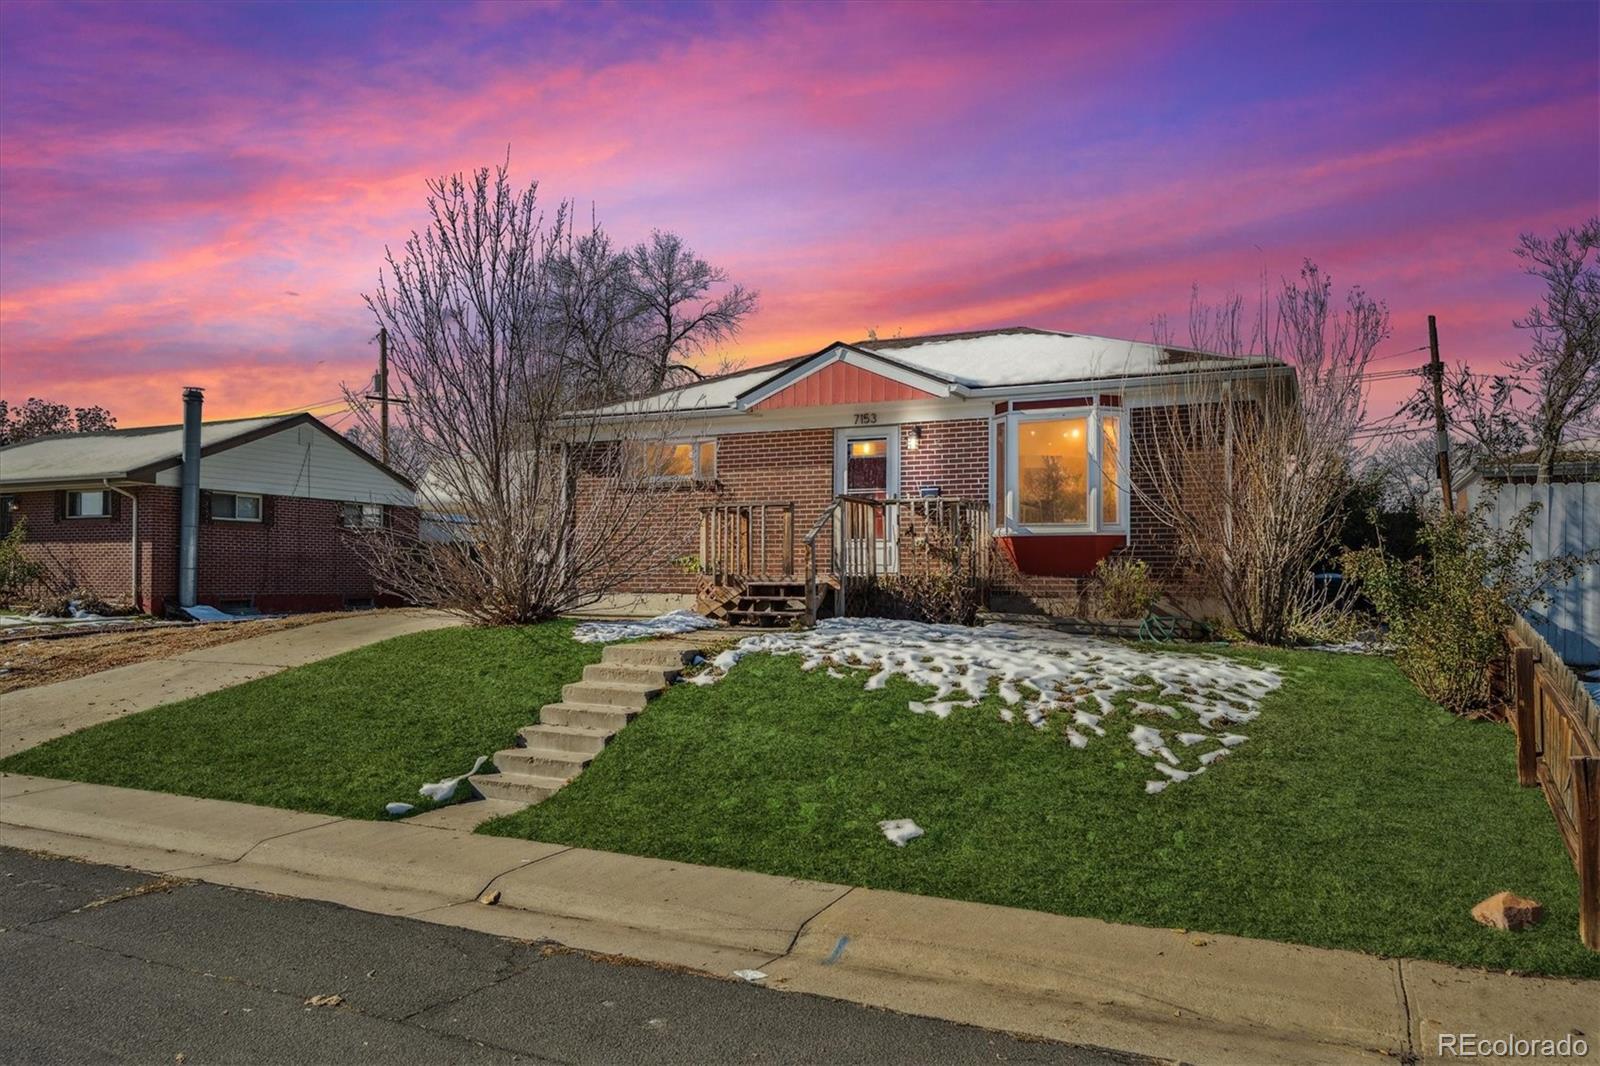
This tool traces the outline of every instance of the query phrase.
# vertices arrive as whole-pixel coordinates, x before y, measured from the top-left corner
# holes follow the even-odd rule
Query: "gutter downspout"
[[[201,412],[203,401],[203,389],[187,386],[183,392],[184,409],[181,478],[178,577],[178,601],[180,607],[194,607],[197,602],[198,540],[200,489],[201,433]]]
[[[103,479],[104,488],[128,499],[131,503],[130,568],[131,592],[131,603],[136,608],[140,606],[140,597],[139,520],[138,495],[111,484],[108,479]]]

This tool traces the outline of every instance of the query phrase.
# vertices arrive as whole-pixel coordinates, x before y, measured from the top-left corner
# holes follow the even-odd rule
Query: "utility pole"
[[[387,327],[380,327],[379,340],[379,385],[381,456],[382,462],[387,465],[389,461],[389,430],[387,344]],[[1438,393],[1436,385],[1436,408],[1438,403]],[[1435,342],[1434,347],[1436,352],[1438,346]],[[1432,320],[1430,316],[1430,328]]]
[[[409,402],[405,399],[391,399],[389,392],[388,361],[388,340],[386,327],[381,327],[377,338],[379,345],[379,368],[373,382],[375,393],[366,395],[364,399],[377,402],[380,408],[380,458],[383,463],[388,464],[390,456],[389,409],[391,404],[404,404]]]
[[[1453,496],[1448,435],[1443,400],[1443,383],[1444,369],[1440,356],[1436,317],[1430,314],[1428,318],[1430,357],[1429,371],[1432,382],[1433,408],[1436,432],[1436,466],[1441,488],[1443,513],[1448,514],[1453,510]]]

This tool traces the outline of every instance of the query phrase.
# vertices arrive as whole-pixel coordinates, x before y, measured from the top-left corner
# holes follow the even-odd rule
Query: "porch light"
[[[916,451],[920,446],[920,428],[916,426],[912,426],[909,430],[906,442],[906,446],[907,450]]]

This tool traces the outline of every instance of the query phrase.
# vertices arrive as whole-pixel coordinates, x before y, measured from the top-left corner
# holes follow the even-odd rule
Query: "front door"
[[[835,474],[835,493],[877,499],[891,499],[899,495],[899,427],[839,430],[836,437]],[[897,555],[895,547],[896,519],[895,509],[892,505],[875,512],[872,549],[878,570],[891,573],[897,569]],[[854,535],[864,541],[867,530],[856,530]],[[867,545],[858,542],[863,551]]]

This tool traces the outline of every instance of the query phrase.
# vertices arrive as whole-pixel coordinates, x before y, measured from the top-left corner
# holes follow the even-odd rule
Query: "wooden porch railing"
[[[1579,877],[1579,935],[1586,947],[1600,952],[1600,710],[1576,677],[1524,619],[1507,628],[1508,660],[1504,678],[1510,718],[1517,735],[1517,772],[1520,785],[1541,786]]]
[[[974,591],[987,586],[992,532],[986,501],[949,497],[896,497],[884,499],[846,494],[836,497],[803,538],[807,559],[806,582],[808,611],[814,619],[821,606],[823,573],[837,582],[836,613],[844,616],[879,580],[891,574],[925,576],[939,569],[967,582]],[[827,532],[825,566],[819,542]]]
[[[746,577],[794,576],[795,570],[795,504],[791,501],[744,503],[721,503],[700,507],[700,568],[703,573],[714,575],[736,574]]]

